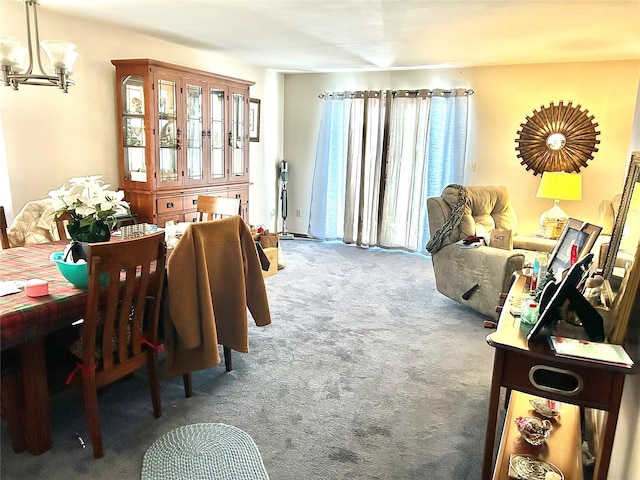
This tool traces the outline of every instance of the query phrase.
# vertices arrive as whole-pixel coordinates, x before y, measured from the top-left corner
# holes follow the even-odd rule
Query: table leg
[[[613,444],[624,384],[625,374],[618,374],[614,376],[609,402],[609,409],[605,412],[604,419],[604,426],[601,438],[599,439],[600,451],[596,453],[596,459],[593,480],[606,480],[608,475],[608,471],[611,458]]]
[[[25,433],[28,451],[33,454],[38,455],[43,453],[51,448],[51,436],[47,380],[44,344],[42,339],[40,338],[24,344],[20,348],[26,419],[25,426]]]
[[[494,362],[493,373],[490,392],[487,418],[482,475],[482,480],[490,480],[492,476],[493,453],[494,449],[500,396],[500,392],[504,362],[504,352],[500,349],[496,349],[494,357]]]
[[[498,408],[500,404],[500,386],[502,382],[502,373],[504,366],[504,353],[501,349],[497,348],[493,360],[493,376],[491,379],[491,389],[489,392],[489,410],[487,414],[487,429],[484,440],[484,459],[482,465],[482,480],[491,480],[493,463],[493,450],[496,440],[496,424],[498,421]]]

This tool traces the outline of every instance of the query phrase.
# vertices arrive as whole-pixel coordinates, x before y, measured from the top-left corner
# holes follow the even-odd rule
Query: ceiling
[[[40,8],[88,19],[103,21],[186,46],[213,51],[254,65],[286,72],[311,72],[353,70],[432,68],[606,60],[640,59],[640,0],[565,0],[266,0],[40,0]]]

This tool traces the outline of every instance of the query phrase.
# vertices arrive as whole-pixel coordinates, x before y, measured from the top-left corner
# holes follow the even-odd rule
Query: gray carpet
[[[161,382],[163,416],[153,420],[145,372],[106,389],[99,398],[105,458],[93,460],[81,398],[78,390],[65,390],[51,400],[54,449],[40,456],[12,453],[5,422],[2,426],[1,471],[2,479],[139,479],[144,452],[161,436],[180,426],[195,423],[217,422],[235,426],[247,432],[257,445],[271,480],[355,479],[416,480],[479,479],[493,351],[486,343],[482,317],[437,293],[430,258],[418,255],[297,239],[283,242],[287,267],[266,280],[274,324],[260,329],[250,322],[250,353],[233,353],[234,371],[226,373],[223,366],[194,374],[194,397],[185,400],[181,378]],[[88,448],[81,449],[74,434],[77,430],[85,439]]]

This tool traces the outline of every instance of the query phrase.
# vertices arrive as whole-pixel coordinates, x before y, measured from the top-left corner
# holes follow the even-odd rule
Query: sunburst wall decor
[[[561,100],[557,106],[552,102],[549,107],[541,106],[539,111],[534,110],[533,115],[526,117],[526,122],[521,124],[516,141],[518,145],[516,149],[522,165],[528,170],[533,170],[534,176],[549,171],[579,172],[581,168],[587,167],[587,161],[593,158],[593,153],[599,151],[595,146],[601,142],[595,138],[601,133],[595,129],[599,124],[593,121],[594,117],[589,115],[587,109],[582,110],[580,105],[573,107],[571,101],[565,106]]]

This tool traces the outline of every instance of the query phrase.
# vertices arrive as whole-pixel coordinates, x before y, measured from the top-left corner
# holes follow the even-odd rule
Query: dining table
[[[25,421],[25,438],[28,452],[38,455],[45,452],[52,447],[45,351],[45,336],[71,325],[84,316],[88,290],[76,287],[63,277],[54,261],[50,260],[50,254],[63,251],[68,241],[47,244],[33,245],[0,250],[0,282],[16,282],[20,284],[33,278],[48,281],[48,294],[36,297],[27,296],[25,288],[20,288],[18,292],[0,296],[0,342],[2,350],[15,349],[20,353],[21,370],[24,393]]]
[[[28,452],[38,455],[51,449],[52,443],[45,343],[47,336],[72,325],[84,317],[87,303],[87,289],[77,287],[64,278],[54,261],[50,260],[51,254],[64,251],[69,241],[60,241],[52,243],[32,245],[0,250],[0,282],[16,282],[20,284],[32,279],[45,280],[48,284],[48,294],[36,297],[27,296],[25,287],[14,293],[0,296],[0,345],[2,350],[16,349],[20,355],[25,413],[25,438]],[[176,231],[167,236],[167,256],[179,239],[181,231]],[[111,241],[119,241],[123,238],[113,233]],[[260,257],[259,244],[255,244]]]

